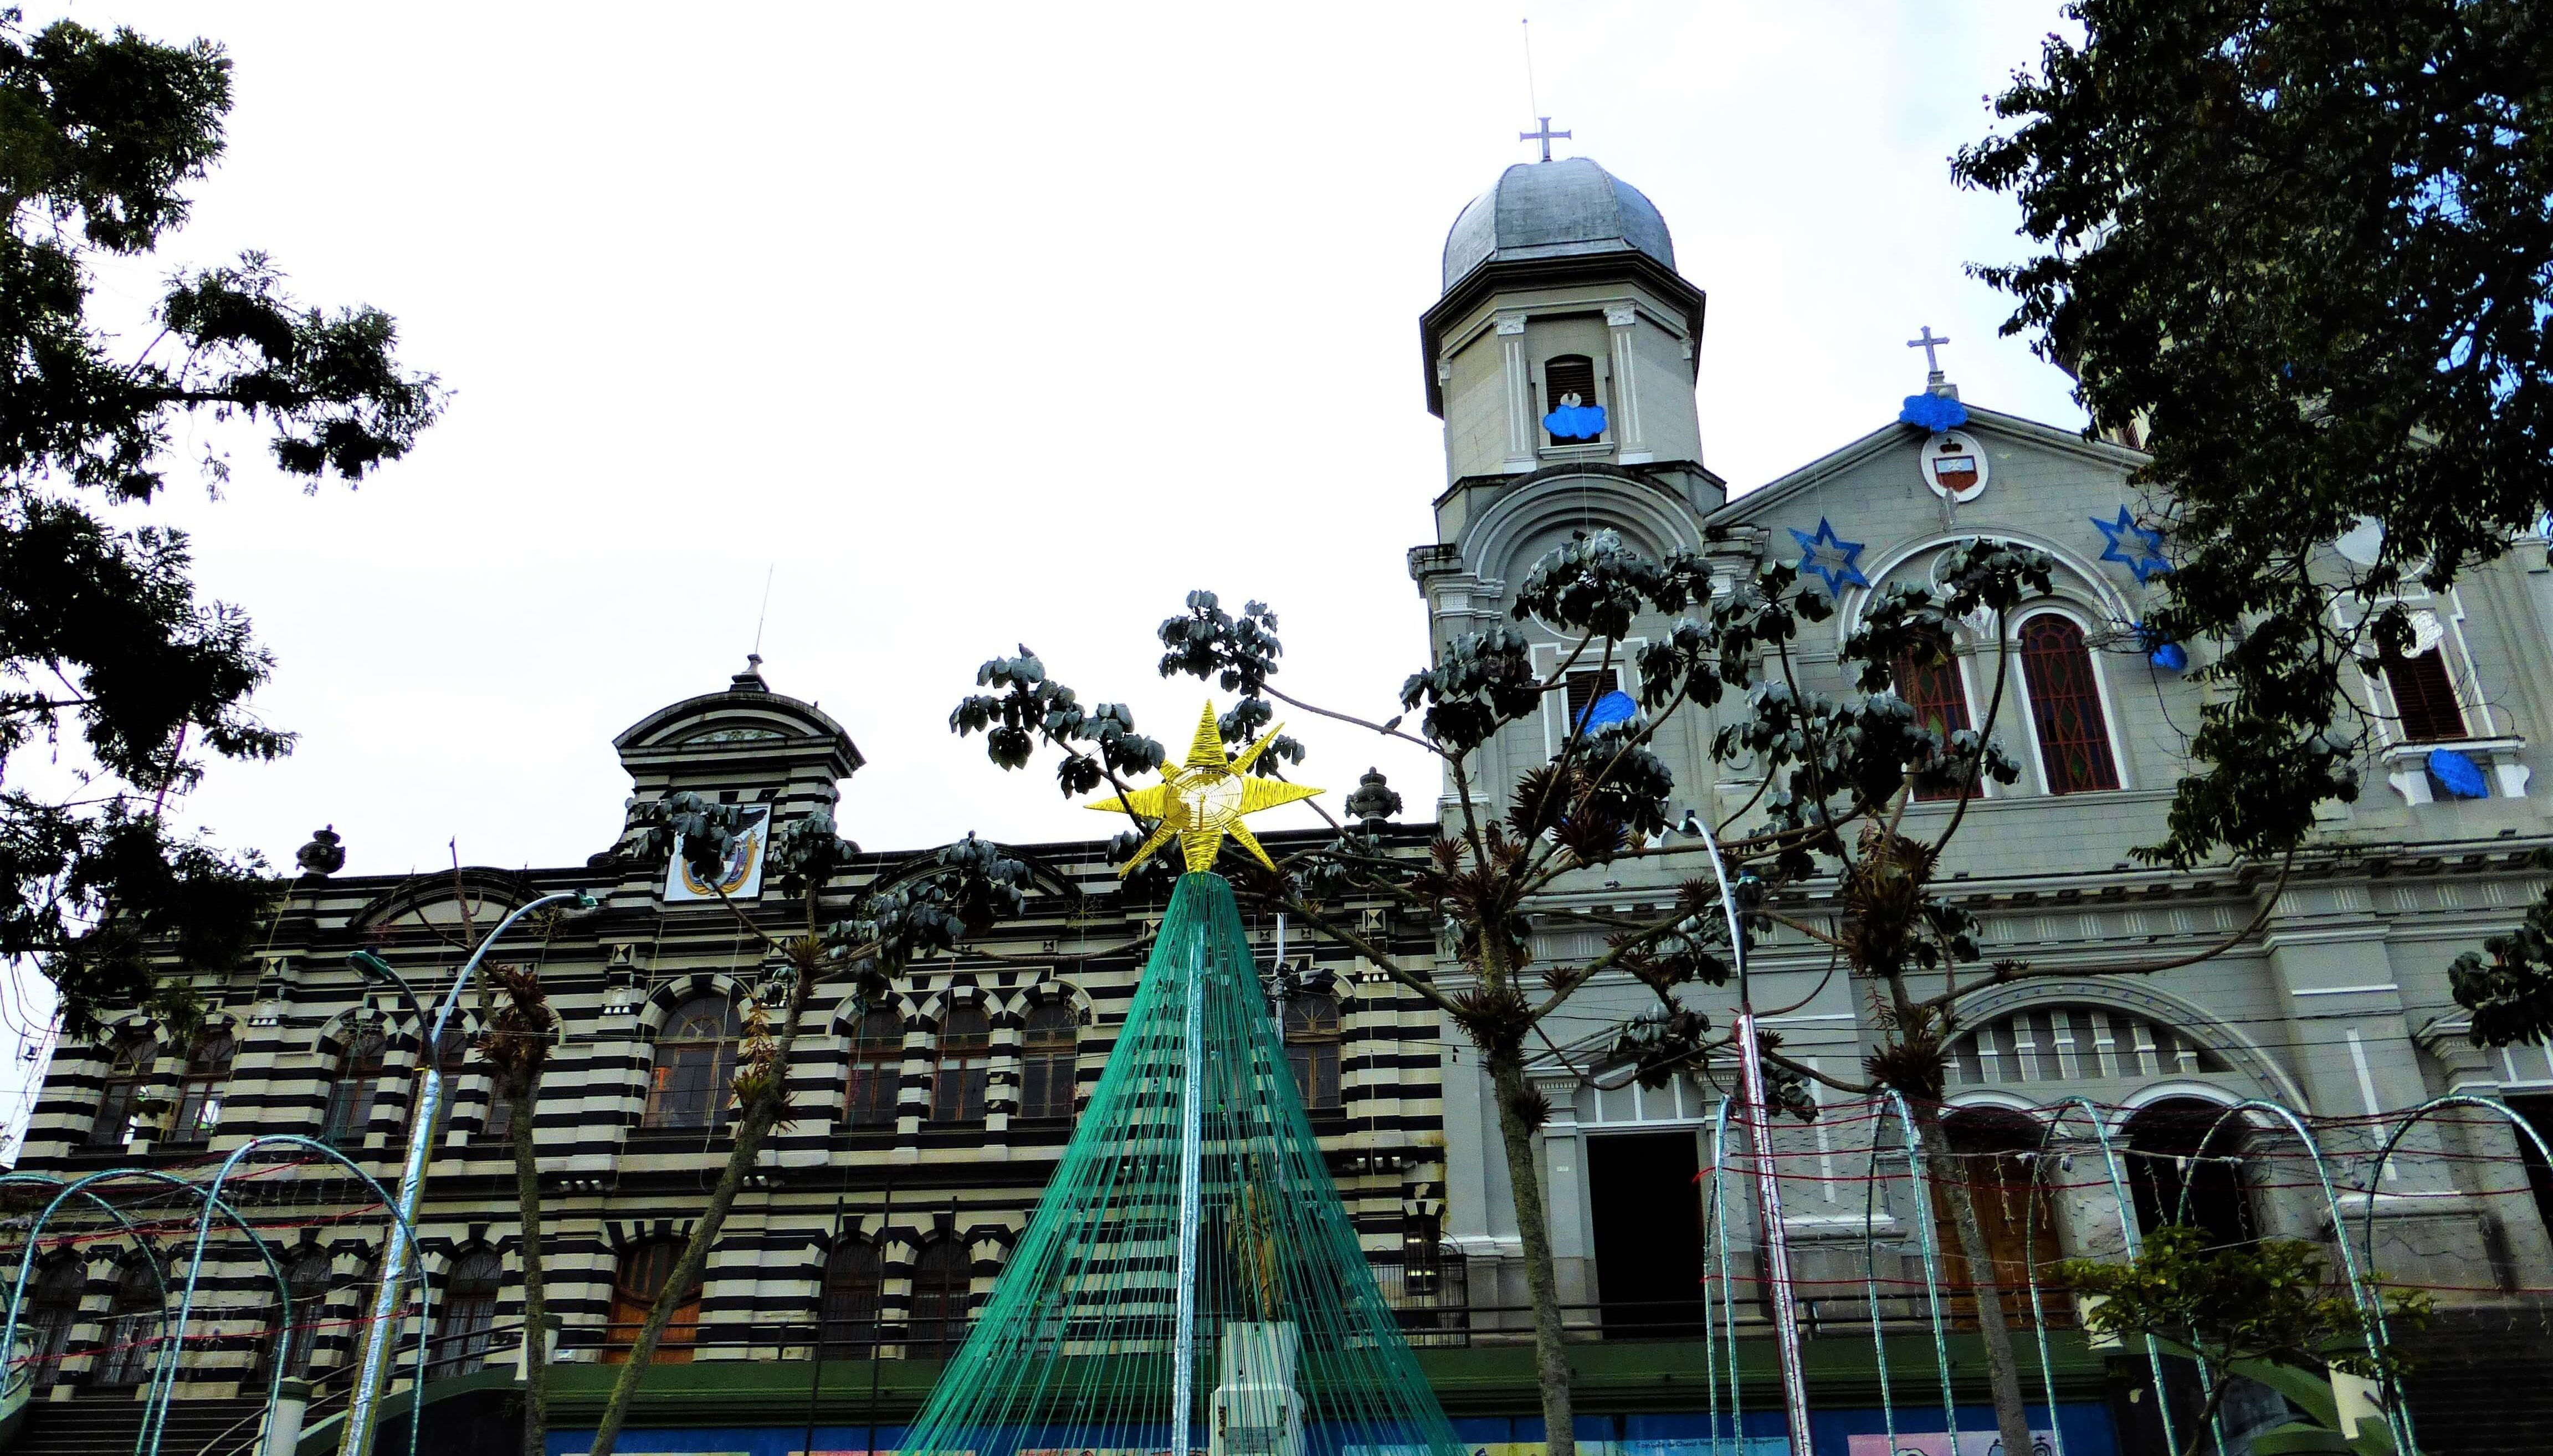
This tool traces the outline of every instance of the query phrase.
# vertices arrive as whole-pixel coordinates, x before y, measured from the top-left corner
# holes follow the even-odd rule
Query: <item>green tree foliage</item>
[[[264,255],[169,275],[148,345],[134,353],[92,309],[94,270],[103,259],[151,257],[187,216],[184,188],[220,157],[231,96],[230,61],[211,41],[168,46],[121,29],[108,36],[64,20],[31,32],[12,9],[0,13],[0,183],[7,214],[0,240],[0,774],[21,749],[74,737],[85,768],[73,792],[45,796],[14,780],[0,795],[0,956],[36,958],[61,987],[66,1031],[82,1035],[105,1009],[153,1002],[171,1021],[188,1015],[183,978],[156,977],[145,947],[175,951],[180,969],[225,967],[243,952],[268,889],[259,860],[171,837],[158,812],[164,797],[196,781],[203,753],[267,759],[288,751],[291,737],[259,722],[247,701],[273,667],[237,609],[196,597],[181,531],[109,523],[100,507],[149,504],[164,488],[173,429],[189,413],[241,419],[266,433],[278,469],[315,485],[330,475],[352,482],[405,453],[441,408],[435,380],[397,365],[393,320],[369,306],[324,311],[294,301]]]
[[[2056,1279],[2079,1293],[2098,1297],[2083,1317],[2086,1329],[2097,1335],[2159,1337],[2195,1359],[2208,1375],[2209,1396],[2181,1449],[2200,1450],[2208,1426],[2235,1377],[2262,1363],[2290,1367],[2330,1367],[2395,1388],[2404,1363],[2382,1344],[2372,1353],[2366,1337],[2371,1321],[2357,1291],[2330,1277],[2317,1247],[2303,1241],[2272,1240],[2249,1246],[2211,1246],[2202,1230],[2173,1223],[2150,1233],[2133,1263],[2070,1259],[2057,1265]],[[2430,1312],[2426,1294],[2395,1295],[2386,1320],[2405,1330],[2420,1328]]]
[[[2275,854],[2306,836],[2316,802],[2351,798],[2366,725],[2348,696],[2360,657],[2400,649],[2408,628],[2392,594],[2410,582],[2439,588],[2532,533],[2553,497],[2553,19],[2537,0],[2413,0],[2374,6],[2248,0],[2077,0],[2064,11],[2084,29],[2080,44],[2055,37],[1993,105],[2011,128],[1960,152],[1953,172],[1965,184],[2014,194],[2036,255],[1977,273],[2019,300],[2006,327],[2072,372],[2093,420],[2143,440],[2152,515],[2170,539],[2169,599],[2148,620],[2168,639],[2222,644],[2192,749],[2203,765],[2180,782],[2167,837],[2149,856],[2186,865],[2221,849]],[[2373,566],[2353,566],[2325,546],[2365,518],[2382,524],[2383,546]]]

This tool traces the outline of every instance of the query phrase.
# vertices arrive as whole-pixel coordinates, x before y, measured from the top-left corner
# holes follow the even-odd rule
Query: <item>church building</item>
[[[1964,807],[1925,790],[1905,818],[1923,836],[1965,813],[1943,867],[1987,953],[2061,972],[1986,989],[1957,1005],[1948,1101],[1960,1151],[2021,1167],[2019,1199],[1987,1217],[2001,1266],[2118,1254],[2129,1232],[2187,1215],[2229,1238],[2366,1239],[2387,1279],[2432,1287],[2451,1315],[2526,1320],[2553,1280],[2553,1176],[2506,1127],[2464,1116],[2415,1127],[2381,1174],[2373,1157],[2404,1112],[2449,1091],[2500,1098],[2553,1131],[2553,1062],[2543,1048],[2475,1051],[2446,988],[2450,960],[2514,923],[2542,888],[2553,807],[2530,783],[2553,728],[2553,581],[2541,548],[2515,552],[2434,595],[2406,587],[2416,650],[2364,676],[2375,735],[2357,803],[2330,807],[2296,865],[2145,866],[2129,847],[2159,840],[2204,693],[2205,644],[2150,644],[2136,626],[2169,570],[2139,494],[2137,449],[1963,400],[1923,330],[1927,377],[1904,410],[1778,479],[1735,490],[1709,467],[1695,389],[1708,305],[1649,199],[1585,157],[1516,165],[1459,213],[1444,244],[1442,297],[1419,318],[1425,405],[1445,422],[1434,538],[1407,553],[1433,641],[1517,624],[1556,669],[1564,639],[1508,611],[1532,562],[1576,534],[1611,530],[1648,555],[1694,551],[1724,581],[1793,562],[1838,609],[1793,645],[1804,686],[1845,693],[1836,650],[1878,589],[1926,579],[1950,543],[1979,536],[2035,547],[2057,563],[2050,596],[1964,623],[1955,657],[1900,689],[1927,719],[1995,731],[2024,772]],[[422,1059],[441,1059],[451,1101],[419,1224],[436,1308],[424,1327],[432,1450],[506,1450],[523,1320],[512,1147],[538,1150],[555,1353],[554,1452],[579,1445],[724,1159],[743,992],[762,961],[725,899],[623,839],[578,865],[339,876],[317,840],[248,965],[200,984],[211,1016],[182,1046],[138,1016],[56,1054],[17,1169],[66,1178],[132,1166],[202,1178],[254,1135],[310,1137],[395,1186]],[[790,1120],[768,1143],[646,1383],[622,1451],[888,1451],[997,1279],[1115,1041],[1163,902],[1119,882],[1104,841],[1012,846],[1033,872],[1026,915],[904,974],[884,1005],[830,991],[799,1036]],[[1753,1195],[1731,1183],[1721,1234],[1704,1238],[1726,1068],[1644,1088],[1614,1070],[1608,1030],[1649,994],[1626,977],[1592,985],[1531,1069],[1553,1112],[1536,1135],[1586,1441],[1703,1451],[1706,1415],[1741,1395],[1750,1453],[1782,1449]],[[1302,988],[1277,1003],[1296,1083],[1381,1286],[1465,1439],[1515,1456],[1540,1438],[1518,1231],[1487,1080],[1462,1033],[1342,946],[1264,916],[1250,930],[1268,971]],[[94,1216],[41,1251],[22,1315],[43,1390],[22,1450],[67,1450],[131,1423],[156,1360],[181,1362],[166,1452],[253,1450],[275,1366],[308,1389],[303,1451],[331,1449],[384,1237],[379,1193],[327,1159],[272,1155],[242,1165],[228,1188],[247,1215],[280,1229],[285,1295],[246,1246],[216,1239],[182,1350],[166,1349],[159,1282],[177,1241],[120,1236]],[[1924,1288],[1934,1215],[1905,1182],[1901,1128],[1827,1091],[1834,1115],[1782,1131],[1783,1199],[1823,1456],[1869,1456],[1890,1400],[1900,1434],[1943,1427]],[[758,856],[774,829],[833,803],[864,760],[843,724],[766,682],[755,662],[722,688],[648,713],[612,741],[637,805],[685,790],[763,811],[723,889],[767,930],[793,924]],[[413,1005],[351,957],[379,956],[431,1004],[477,940],[513,909],[554,891],[586,891],[600,907],[519,924],[493,958],[539,968],[563,1029],[531,1125],[511,1127],[464,1029],[429,1049]],[[2047,1367],[2031,1361],[2033,1412],[2076,1456],[2161,1449],[2141,1357],[2093,1348],[2055,1295]],[[1777,932],[1755,953],[1755,998],[1791,1055],[1850,1077],[1877,1037],[1869,996],[1811,939]],[[1759,820],[1766,770],[1711,758],[1712,716],[1691,713],[1659,738],[1687,813],[1741,833]],[[1502,786],[1551,755],[1574,717],[1629,682],[1591,669],[1480,753],[1475,782]],[[1545,908],[1664,910],[1691,857],[1576,872]],[[1463,974],[1433,926],[1381,903],[1348,906],[1364,933],[1455,987]],[[1407,783],[1408,810],[1376,826],[1391,852],[1419,856],[1460,806]],[[1984,1430],[1982,1365],[1952,1297],[1943,1338],[1964,1425]],[[867,853],[827,887],[837,903],[918,873],[928,849]],[[1740,1393],[1713,1383],[1705,1299],[1724,1300],[1747,1344]],[[2040,1195],[2027,1169],[2055,1117],[2071,1172]],[[1548,963],[1599,953],[1600,939],[1555,923],[1536,948]],[[2336,1191],[2325,1197],[2290,1121],[2308,1121]],[[1687,992],[1724,1026],[1731,992]]]

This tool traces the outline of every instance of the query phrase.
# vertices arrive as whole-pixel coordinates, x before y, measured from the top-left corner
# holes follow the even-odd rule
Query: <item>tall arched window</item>
[[[943,1124],[973,1123],[984,1118],[990,1055],[990,1024],[986,1013],[978,1006],[950,1007],[944,1015],[938,1041],[932,1104],[932,1121]]]
[[[891,1128],[896,1124],[904,1054],[904,1030],[901,1017],[892,1009],[880,1008],[867,1011],[858,1022],[852,1040],[846,1092],[845,1125],[858,1131]]]
[[[347,1040],[339,1053],[329,1088],[322,1139],[337,1147],[360,1145],[368,1131],[383,1079],[388,1041],[378,1023],[358,1023],[348,1029]]]
[[[668,1238],[645,1241],[625,1250],[617,1266],[603,1363],[627,1364],[641,1327],[669,1280],[683,1248],[682,1241]],[[701,1287],[696,1281],[677,1304],[655,1350],[652,1363],[689,1363],[692,1359],[700,1312]]]
[[[2166,1223],[2185,1223],[2204,1231],[2213,1246],[2249,1246],[2261,1236],[2241,1163],[2247,1134],[2241,1116],[2225,1116],[2225,1108],[2196,1098],[2171,1098],[2141,1108],[2127,1123],[2130,1179],[2141,1228],[2149,1232]]]
[[[722,995],[703,995],[681,1005],[669,1018],[658,1040],[643,1126],[653,1129],[703,1129],[728,1121],[735,1042],[741,1028],[732,1002]]]
[[[169,1127],[168,1140],[173,1143],[202,1143],[210,1138],[220,1122],[223,1096],[236,1047],[235,1037],[228,1028],[212,1028],[198,1034],[192,1047]]]
[[[2083,629],[2067,616],[2046,612],[2023,622],[2018,633],[2025,679],[2048,791],[2054,794],[2116,789],[2119,785],[2110,737]]]
[[[921,1249],[914,1268],[907,1339],[909,1356],[952,1355],[964,1340],[968,1316],[971,1262],[967,1247],[954,1236],[938,1239]]]
[[[1914,710],[1916,721],[1946,740],[1954,733],[1972,728],[1966,690],[1955,658],[1946,656],[1936,662],[1920,664],[1910,656],[1899,659],[1892,670],[1899,697]],[[1944,774],[1930,774],[1917,777],[1914,797],[1920,801],[1954,799],[1960,794],[1959,784]]]
[[[298,1250],[284,1267],[290,1302],[282,1320],[279,1339],[286,1377],[305,1378],[311,1370],[318,1331],[324,1316],[326,1300],[333,1284],[333,1260],[326,1251],[314,1245]]]
[[[882,1274],[880,1252],[875,1244],[845,1238],[832,1253],[825,1268],[820,1310],[820,1357],[827,1359],[867,1358],[875,1353]]]
[[[115,1047],[86,1143],[93,1148],[117,1148],[131,1141],[135,1130],[136,1111],[158,1054],[157,1042],[146,1034],[125,1039]]]
[[[97,1367],[96,1383],[104,1387],[138,1386],[156,1367],[164,1308],[164,1289],[160,1273],[147,1256],[130,1259],[119,1268],[115,1299],[107,1326],[107,1339]]]
[[[502,1260],[494,1249],[480,1247],[457,1258],[449,1274],[438,1310],[436,1336],[430,1358],[438,1373],[449,1377],[478,1369],[492,1343],[499,1296],[502,1286]]]
[[[1072,1008],[1059,1000],[1034,1006],[1025,1020],[1022,1049],[1020,1117],[1031,1120],[1068,1120],[1073,1114],[1076,1062],[1076,1027]]]
[[[1286,1052],[1304,1107],[1313,1112],[1340,1108],[1340,1016],[1337,1000],[1326,992],[1294,995],[1284,1003],[1284,1039]]]
[[[31,1289],[25,1320],[30,1339],[29,1356],[34,1366],[33,1379],[38,1386],[51,1386],[57,1381],[86,1287],[87,1271],[85,1262],[74,1253],[57,1256],[43,1267]]]

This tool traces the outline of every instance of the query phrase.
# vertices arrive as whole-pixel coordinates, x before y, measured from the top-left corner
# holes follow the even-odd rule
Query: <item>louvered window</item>
[[[2435,647],[2413,656],[2386,659],[2384,669],[2403,739],[2410,742],[2453,741],[2467,736],[2467,727],[2441,649]]]
[[[1956,661],[1950,658],[1920,666],[1911,658],[1901,658],[1893,671],[1899,696],[1915,711],[1916,721],[1946,740],[1954,733],[1972,728],[1965,688]],[[1920,801],[1956,799],[1960,786],[1944,774],[1926,774],[1917,776],[1915,796]]]
[[[1594,406],[1600,403],[1597,394],[1594,362],[1586,356],[1566,355],[1548,360],[1544,367],[1544,385],[1543,411],[1545,415],[1563,406],[1570,395],[1575,394],[1581,406]],[[1547,432],[1549,443],[1556,445],[1585,443],[1583,439]]]
[[[2117,789],[2119,783],[2106,722],[2083,629],[2068,617],[2045,613],[2023,623],[2019,635],[2025,675],[2048,791],[2056,794]]]

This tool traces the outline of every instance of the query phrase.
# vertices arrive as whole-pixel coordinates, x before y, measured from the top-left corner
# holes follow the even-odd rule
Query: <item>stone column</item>
[[[276,1399],[269,1410],[263,1450],[264,1456],[295,1456],[310,1392],[309,1382],[300,1379],[287,1378],[279,1382]]]
[[[1629,304],[1610,304],[1605,311],[1610,332],[1614,415],[1610,422],[1616,446],[1616,459],[1623,464],[1645,463],[1652,458],[1642,434],[1636,386],[1633,331],[1637,320],[1636,306]]]
[[[1533,413],[1529,367],[1524,353],[1526,314],[1520,311],[1497,313],[1496,327],[1500,347],[1508,426],[1506,472],[1525,473],[1537,467],[1533,432],[1537,422]]]

